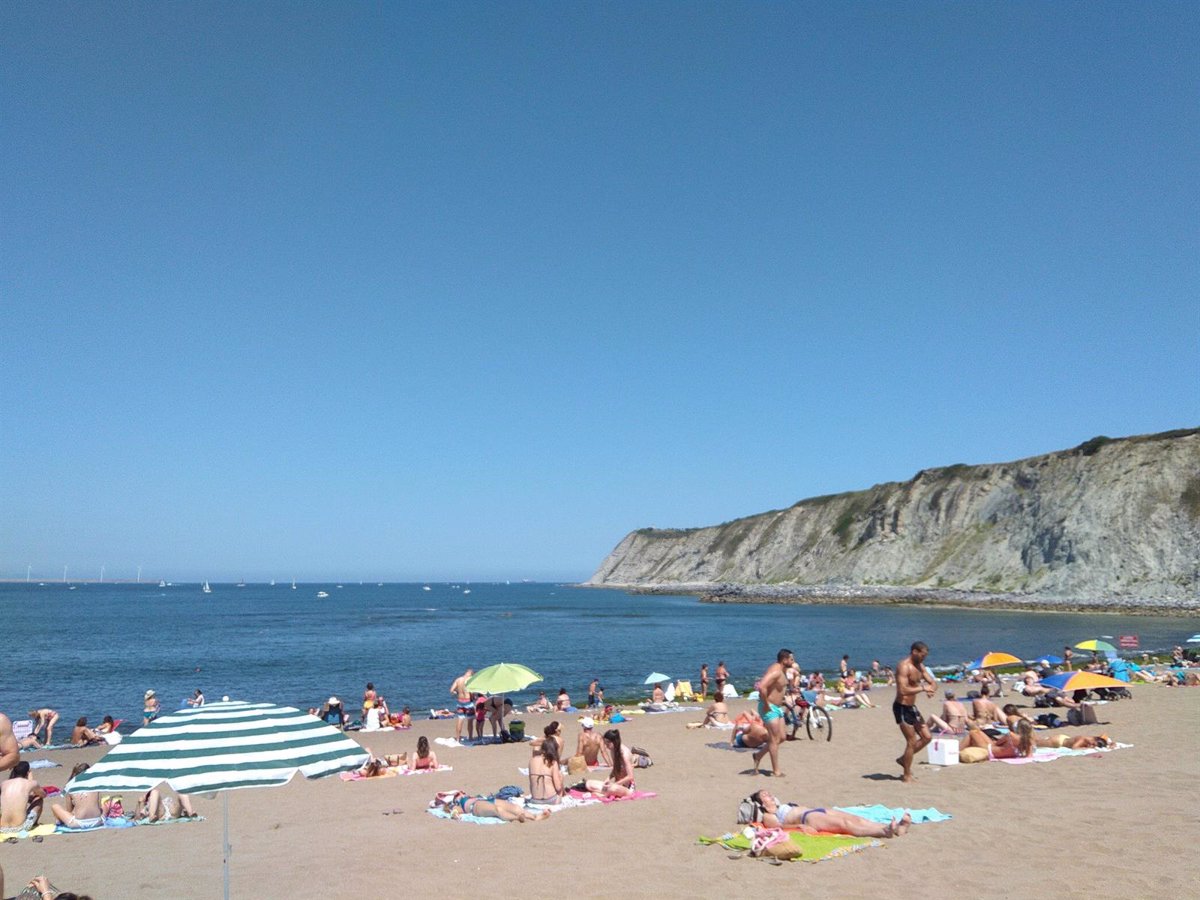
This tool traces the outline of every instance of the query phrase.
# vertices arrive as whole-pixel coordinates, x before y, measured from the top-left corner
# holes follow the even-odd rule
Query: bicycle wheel
[[[812,707],[805,719],[807,733],[810,740],[817,740],[823,733],[826,741],[830,741],[832,737],[832,720],[827,710],[819,707]]]

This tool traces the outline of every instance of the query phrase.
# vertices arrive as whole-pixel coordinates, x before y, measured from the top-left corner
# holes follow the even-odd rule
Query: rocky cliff
[[[1091,599],[1129,597],[1194,600],[1200,597],[1200,428],[1119,439],[1095,438],[1073,449],[1007,463],[925,469],[906,482],[880,484],[862,491],[803,500],[792,506],[714,526],[680,530],[642,529],[628,534],[605,560],[587,584],[630,586],[730,583],[748,585],[899,586]]]

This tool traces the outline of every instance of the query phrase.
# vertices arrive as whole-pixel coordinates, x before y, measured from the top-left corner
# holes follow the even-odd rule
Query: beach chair
[[[33,734],[34,724],[32,720],[26,719],[24,720],[15,721],[12,723],[14,736],[18,741],[27,738]]]
[[[676,698],[681,701],[694,701],[698,699],[698,695],[695,693],[690,681],[683,680],[679,680],[676,684],[675,688]]]

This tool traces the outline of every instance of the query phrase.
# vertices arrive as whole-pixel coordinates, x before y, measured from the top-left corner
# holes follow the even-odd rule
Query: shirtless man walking
[[[766,746],[758,750],[753,757],[757,775],[762,758],[769,753],[773,777],[782,777],[783,773],[779,771],[778,756],[779,746],[785,739],[785,733],[783,715],[783,701],[786,684],[786,670],[795,664],[793,652],[787,649],[781,649],[777,655],[777,660],[765,672],[759,684],[759,712],[768,734]]]
[[[718,662],[715,672],[715,682],[716,696],[723,697],[724,686],[729,676],[728,671],[723,660]]]
[[[896,682],[897,691],[893,707],[893,714],[906,742],[904,753],[895,760],[902,768],[902,781],[907,783],[914,780],[911,769],[914,755],[933,740],[929,728],[916,705],[917,695],[923,691],[932,698],[936,689],[936,683],[924,666],[924,661],[928,655],[928,646],[918,640],[911,645],[910,655],[898,663]]]
[[[469,667],[462,675],[455,679],[450,687],[449,692],[455,695],[457,701],[455,739],[461,741],[463,722],[467,721],[468,735],[468,740],[474,736],[475,709],[471,697],[471,693],[466,687],[466,683],[474,675],[474,670]],[[482,737],[482,730],[479,736]]]

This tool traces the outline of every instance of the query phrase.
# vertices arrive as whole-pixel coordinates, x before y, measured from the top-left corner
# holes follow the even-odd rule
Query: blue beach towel
[[[877,804],[872,806],[838,807],[839,810],[882,824],[887,824],[902,817],[907,811],[911,816],[913,824],[945,821],[953,817],[943,813],[934,808],[920,809],[892,808]]]
[[[502,825],[507,824],[505,820],[495,817],[481,817],[470,815],[453,816],[448,812],[442,809],[428,809],[425,811],[436,817],[451,820],[456,819],[463,822],[481,825]]]

